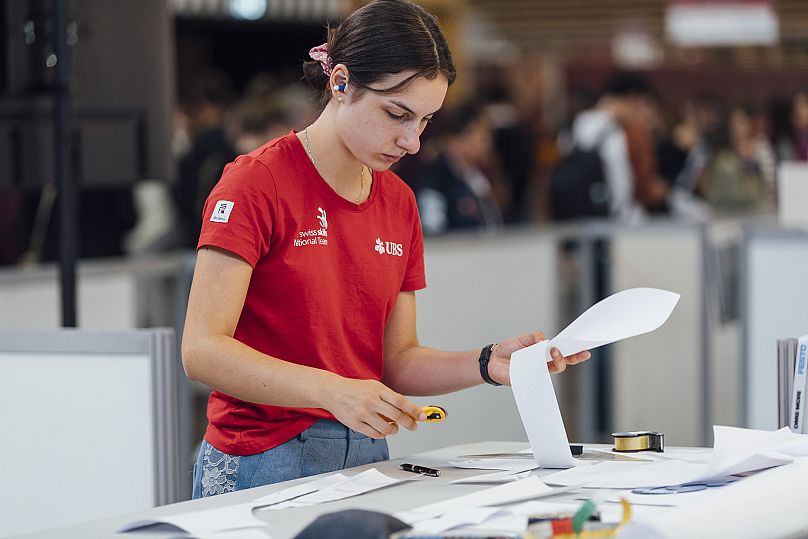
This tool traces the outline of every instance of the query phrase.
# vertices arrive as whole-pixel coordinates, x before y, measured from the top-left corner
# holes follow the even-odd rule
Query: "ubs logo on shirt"
[[[295,247],[311,246],[316,245],[328,245],[328,225],[326,211],[320,207],[317,207],[318,212],[316,217],[319,222],[320,228],[312,228],[298,232],[298,237],[294,238],[293,243]]]
[[[375,251],[382,255],[386,254],[400,257],[403,256],[403,245],[399,243],[396,243],[384,241],[377,237],[375,247]]]

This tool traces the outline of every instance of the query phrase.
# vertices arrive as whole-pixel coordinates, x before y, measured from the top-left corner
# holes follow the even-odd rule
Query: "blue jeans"
[[[315,424],[287,442],[264,452],[247,456],[234,456],[223,453],[203,440],[193,472],[193,499],[280,482],[385,460],[390,457],[385,439],[376,440],[354,431],[338,422],[329,420],[318,420]]]

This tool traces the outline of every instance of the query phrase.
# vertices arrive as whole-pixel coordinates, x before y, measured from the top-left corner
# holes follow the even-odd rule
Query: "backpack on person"
[[[610,215],[610,197],[600,150],[603,143],[614,129],[608,128],[600,136],[591,149],[584,150],[577,143],[570,152],[559,160],[552,168],[550,174],[550,191],[553,219],[561,221],[585,217],[604,217]]]

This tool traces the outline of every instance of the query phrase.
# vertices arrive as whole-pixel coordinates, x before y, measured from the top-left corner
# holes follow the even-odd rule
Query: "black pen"
[[[422,466],[406,463],[404,463],[399,466],[404,470],[429,476],[436,477],[440,476],[440,470]]]

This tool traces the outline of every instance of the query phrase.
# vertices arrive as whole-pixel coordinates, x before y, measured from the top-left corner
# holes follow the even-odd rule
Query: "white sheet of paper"
[[[397,513],[396,517],[405,522],[412,524],[443,515],[459,509],[470,507],[488,507],[494,505],[504,504],[546,495],[555,491],[543,483],[539,478],[533,476],[525,479],[519,480],[440,502],[426,505],[408,511]]]
[[[338,483],[311,493],[270,507],[270,509],[281,509],[291,507],[299,507],[339,500],[358,495],[409,480],[410,479],[394,478],[383,474],[376,469],[372,468]]]
[[[808,498],[808,467],[797,462],[763,471],[716,490],[724,491],[717,495],[704,497],[696,503],[690,503],[672,508],[657,508],[645,506],[635,506],[632,510],[632,522],[617,535],[621,539],[647,539],[653,537],[677,538],[682,537],[731,537],[735,539],[757,539],[761,537],[803,537],[808,527],[808,513],[805,509],[805,503]],[[644,515],[642,511],[633,512],[640,509],[663,509],[655,514]]]
[[[205,510],[168,515],[152,519],[141,520],[130,523],[118,530],[120,532],[126,532],[157,524],[165,524],[172,525],[194,536],[204,536],[235,529],[261,527],[266,526],[265,522],[252,515],[253,502],[245,504],[241,504]]]
[[[556,347],[566,356],[631,337],[650,332],[660,327],[670,316],[680,297],[677,293],[654,288],[634,288],[618,292],[598,302],[583,313],[550,341],[549,348]],[[550,359],[548,348],[548,360]]]
[[[561,471],[542,477],[549,484],[563,486],[582,484],[587,488],[603,488],[626,489],[664,485],[673,485],[688,481],[702,473],[706,468],[705,464],[694,463],[672,460],[667,461],[649,462],[602,461]]]
[[[516,534],[522,535],[526,532],[528,525],[528,517],[522,515],[512,514],[502,514],[498,513],[478,524],[468,527],[468,529],[477,532],[489,531],[490,532]]]
[[[651,452],[644,452],[640,454],[644,460],[657,461],[678,460],[696,463],[700,463],[705,464],[709,462],[712,457],[713,452],[712,448],[673,448],[667,447],[663,453]]]
[[[685,461],[672,459],[646,463],[606,461],[555,473],[541,478],[548,484],[560,486],[583,483],[585,487],[600,488],[631,489],[641,487],[665,486],[720,478],[732,475],[756,471],[791,463],[797,458],[808,457],[808,435],[793,433],[786,427],[777,431],[766,431],[720,426],[714,426],[715,447],[708,462],[698,459]]]
[[[697,491],[666,494],[661,495],[657,494],[648,495],[646,494],[635,494],[631,492],[625,492],[618,496],[611,496],[607,498],[607,502],[618,504],[621,497],[625,498],[632,506],[639,505],[667,507],[674,507],[701,502],[713,496],[722,496],[731,485],[726,485],[721,487],[709,488]]]
[[[194,539],[271,539],[270,535],[262,529],[252,528],[241,528],[243,529],[227,530],[210,534],[194,536]],[[182,539],[187,539],[189,536],[182,536]]]
[[[499,508],[493,507],[469,507],[458,509],[437,517],[423,520],[415,524],[414,531],[418,533],[433,535],[461,526],[467,526],[481,523],[499,511]]]
[[[570,451],[566,434],[546,362],[551,360],[550,349],[556,347],[566,356],[657,329],[667,320],[681,295],[669,291],[651,288],[635,288],[622,291],[612,295],[592,306],[551,340],[538,343],[513,353],[511,357],[510,374],[513,394],[537,464],[544,468],[569,468],[578,465]]]
[[[571,453],[562,418],[551,380],[546,361],[548,341],[543,341],[515,352],[511,355],[510,374],[513,393],[522,422],[530,442],[536,464],[546,468],[569,468],[575,466],[576,462]]]
[[[713,456],[704,475],[695,479],[700,479],[737,474],[790,463],[797,457],[808,456],[808,435],[792,433],[787,426],[777,431],[768,431],[722,426],[714,426],[714,449]]]
[[[530,460],[522,458],[516,458],[512,459],[506,458],[470,458],[448,462],[451,465],[458,468],[469,469],[492,470],[511,471],[513,472],[534,469],[538,467]]]
[[[348,479],[346,475],[339,473],[331,475],[288,488],[258,498],[253,501],[254,507],[265,506],[282,502],[321,490],[342,482]]]
[[[513,514],[517,514],[527,516],[535,516],[569,512],[574,514],[581,506],[581,502],[553,502],[532,500],[514,505],[508,506],[508,510]]]
[[[414,527],[416,532],[436,534],[462,526],[463,530],[483,531],[487,530],[523,534],[527,528],[528,517],[534,515],[544,515],[562,512],[574,514],[581,504],[576,502],[551,502],[529,501],[516,504],[496,507],[465,507],[453,510],[439,517],[418,522]]]
[[[508,470],[457,479],[450,481],[450,484],[486,483],[503,483],[523,479],[529,476],[530,471],[534,468],[529,468],[527,469],[514,471]]]

